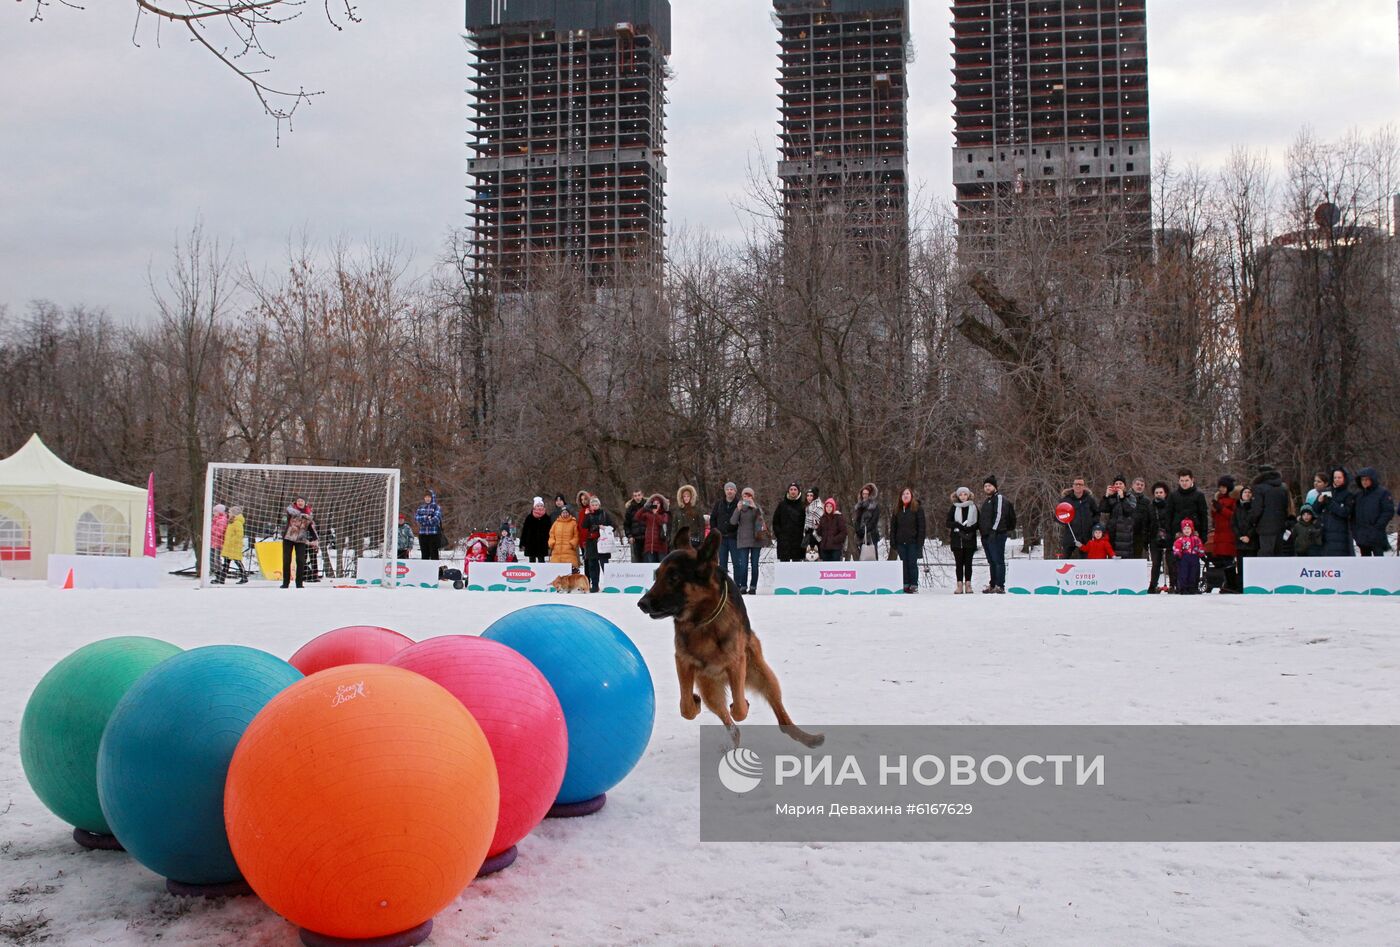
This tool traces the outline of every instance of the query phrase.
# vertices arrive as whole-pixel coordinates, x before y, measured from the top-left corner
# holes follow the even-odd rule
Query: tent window
[[[106,505],[97,505],[86,510],[78,519],[75,532],[75,552],[80,555],[125,556],[130,555],[130,527],[125,517],[116,508]]]
[[[12,504],[0,502],[0,562],[9,561],[30,561],[32,553],[30,523],[24,512]]]

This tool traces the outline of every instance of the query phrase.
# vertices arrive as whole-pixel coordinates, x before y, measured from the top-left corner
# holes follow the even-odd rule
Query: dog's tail
[[[805,731],[795,724],[783,705],[781,691],[776,676],[763,658],[761,646],[756,636],[750,634],[749,642],[746,687],[761,695],[774,711],[781,732],[811,749],[824,743],[824,734]]]

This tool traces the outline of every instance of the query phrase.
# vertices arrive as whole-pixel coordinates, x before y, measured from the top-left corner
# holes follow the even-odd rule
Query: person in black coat
[[[1250,487],[1244,487],[1241,492],[1231,519],[1231,527],[1235,535],[1235,544],[1238,557],[1245,558],[1260,555],[1258,534],[1255,528],[1259,518],[1259,501]]]
[[[1173,492],[1168,499],[1168,520],[1173,542],[1181,532],[1181,522],[1186,519],[1191,519],[1198,534],[1204,543],[1210,519],[1208,503],[1204,494],[1195,486],[1193,473],[1187,469],[1183,469],[1178,472],[1178,489]]]
[[[546,513],[543,499],[535,496],[531,512],[524,517],[519,534],[520,550],[531,563],[547,562],[550,554],[548,541],[552,520]]]
[[[1279,547],[1289,514],[1289,493],[1278,471],[1270,467],[1264,467],[1253,482],[1254,502],[1253,520],[1251,532],[1257,544],[1255,554],[1261,557],[1271,557],[1279,554]]]
[[[1175,570],[1171,568],[1173,535],[1169,521],[1167,484],[1159,481],[1153,485],[1151,498],[1144,506],[1143,518],[1146,540],[1146,548],[1152,563],[1148,593],[1157,593],[1162,572],[1166,571],[1169,588],[1174,591],[1176,578]]]
[[[1390,548],[1387,533],[1389,522],[1395,515],[1395,503],[1391,493],[1380,484],[1377,471],[1372,466],[1359,469],[1357,476],[1358,489],[1354,495],[1352,533],[1362,556],[1380,556]]]
[[[1138,529],[1137,496],[1127,490],[1125,476],[1119,475],[1114,478],[1101,504],[1102,516],[1108,538],[1113,546],[1115,557],[1125,559],[1133,558],[1135,553],[1135,539]]]
[[[1352,529],[1356,496],[1350,488],[1350,474],[1343,468],[1339,467],[1332,470],[1332,489],[1319,495],[1320,517],[1322,528],[1322,557],[1349,557],[1354,555]]]
[[[1061,558],[1067,559],[1078,557],[1084,544],[1090,541],[1094,524],[1098,522],[1099,508],[1092,494],[1088,492],[1085,479],[1081,477],[1074,480],[1072,487],[1063,492],[1062,501],[1070,504],[1073,509],[1073,515],[1069,522],[1063,523],[1061,543]]]
[[[918,563],[922,555],[926,537],[926,522],[925,515],[912,488],[905,487],[894,505],[889,526],[888,537],[893,552],[897,552],[903,564],[903,591],[907,594],[917,594],[919,585]]]
[[[955,594],[969,594],[973,592],[972,585],[973,560],[978,540],[978,508],[970,488],[959,486],[950,498],[951,504],[945,521],[950,533],[949,545],[955,557],[955,576],[957,583]]]
[[[630,555],[632,563],[641,563],[644,559],[643,549],[645,534],[645,525],[639,522],[637,515],[646,505],[645,491],[638,489],[633,491],[631,498],[624,508],[623,525],[623,531],[630,545]]]
[[[985,497],[979,513],[978,525],[982,535],[982,541],[990,572],[989,583],[983,592],[1005,594],[1006,567],[1005,550],[1009,533],[1016,528],[1016,514],[1012,502],[999,491],[999,485],[995,475],[988,475],[984,480],[983,488]]]
[[[771,519],[771,528],[777,547],[777,557],[780,562],[799,562],[805,559],[804,531],[806,508],[802,498],[800,485],[794,481],[789,486],[785,497],[775,505]]]

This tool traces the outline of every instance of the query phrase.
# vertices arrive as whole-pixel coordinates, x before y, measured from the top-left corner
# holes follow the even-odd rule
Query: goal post
[[[281,578],[282,557],[281,544],[287,524],[286,508],[299,496],[311,507],[316,545],[307,554],[307,580],[356,578],[360,558],[396,559],[396,533],[400,499],[400,471],[396,468],[372,468],[222,463],[212,463],[207,466],[203,514],[203,551],[200,567],[200,587],[270,574],[261,567],[265,563]],[[233,522],[232,508],[240,507],[244,518],[244,539],[239,558],[230,557],[226,566],[220,544],[215,545],[216,531],[214,506],[222,505],[229,520],[221,531],[227,539],[227,526]],[[393,568],[380,578],[385,586],[393,587],[398,579]]]

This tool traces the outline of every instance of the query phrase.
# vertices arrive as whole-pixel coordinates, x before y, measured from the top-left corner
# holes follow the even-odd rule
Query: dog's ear
[[[686,525],[676,531],[672,539],[671,548],[672,550],[688,548],[690,544],[690,528]]]
[[[718,555],[721,543],[721,537],[719,529],[712,529],[701,545],[698,551],[698,558],[702,564],[712,564],[718,561]]]

